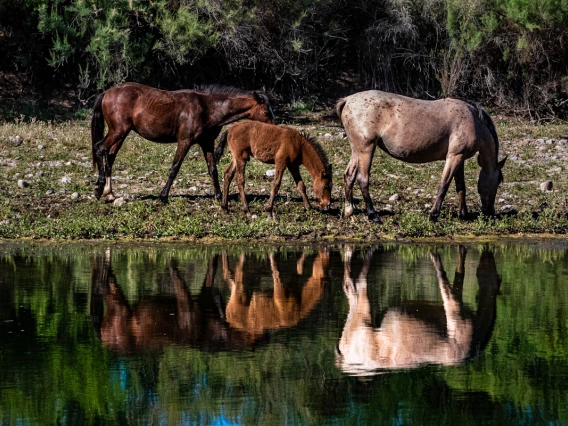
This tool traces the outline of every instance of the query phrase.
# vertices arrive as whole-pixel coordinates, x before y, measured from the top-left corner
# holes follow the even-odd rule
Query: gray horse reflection
[[[500,282],[493,253],[486,250],[482,252],[476,274],[479,286],[477,312],[474,314],[463,307],[462,295],[466,249],[460,246],[458,262],[454,284],[451,288],[438,253],[430,255],[436,274],[439,288],[443,302],[441,307],[433,306],[432,302],[418,302],[395,308],[389,308],[383,318],[379,328],[371,326],[371,308],[367,292],[367,278],[372,252],[367,252],[362,269],[355,283],[351,273],[352,250],[345,249],[343,288],[349,302],[349,312],[337,350],[336,362],[338,367],[346,373],[356,375],[371,375],[384,370],[409,369],[428,364],[455,365],[460,363],[482,351],[490,339],[496,317],[496,296],[499,290]],[[439,321],[431,321],[437,317]]]

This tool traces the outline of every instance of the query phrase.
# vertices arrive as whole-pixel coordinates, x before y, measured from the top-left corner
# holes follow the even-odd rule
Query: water
[[[181,244],[134,244],[4,245],[0,248],[0,425],[206,424],[219,425],[242,424],[311,424],[464,425],[495,424],[551,425],[568,424],[568,248],[548,243],[484,245],[399,245],[311,247],[188,247]]]

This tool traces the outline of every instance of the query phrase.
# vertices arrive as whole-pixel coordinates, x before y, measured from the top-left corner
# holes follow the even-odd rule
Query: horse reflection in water
[[[349,302],[349,313],[337,351],[336,361],[339,368],[347,373],[355,375],[370,375],[385,370],[415,368],[427,364],[456,365],[481,352],[490,339],[496,317],[496,296],[499,290],[500,282],[492,252],[486,250],[482,252],[476,275],[479,284],[478,307],[475,315],[463,308],[462,297],[466,249],[460,245],[458,263],[453,287],[451,287],[438,254],[431,254],[431,260],[435,269],[443,304],[442,312],[429,302],[416,302],[404,307],[387,309],[379,328],[371,327],[371,311],[367,291],[367,276],[373,251],[367,252],[361,272],[355,284],[351,276],[351,250],[346,248],[344,260],[344,278],[343,287]],[[438,322],[436,329],[430,322]]]
[[[282,281],[273,252],[269,256],[270,264],[274,286],[273,291],[255,291],[249,299],[245,291],[245,279],[244,268],[245,256],[242,254],[236,267],[234,274],[230,271],[226,254],[223,255],[223,272],[224,278],[231,290],[231,295],[226,309],[227,321],[234,327],[245,332],[255,339],[269,331],[274,329],[291,327],[297,324],[311,312],[322,297],[329,264],[329,255],[326,249],[320,250],[313,263],[311,276],[298,294],[294,294]],[[306,256],[304,252],[297,263],[297,276],[302,276]]]
[[[314,263],[312,276],[304,287],[301,300],[287,297],[279,277],[274,255],[270,255],[271,269],[275,287],[272,305],[263,294],[253,293],[250,305],[246,305],[243,297],[244,255],[240,260],[233,279],[228,268],[227,254],[222,254],[224,278],[231,286],[230,302],[225,306],[221,291],[214,284],[219,255],[209,260],[207,271],[199,296],[191,296],[174,260],[169,261],[168,268],[171,291],[144,298],[135,305],[131,306],[117,282],[112,269],[110,251],[104,256],[99,256],[93,261],[91,311],[95,328],[105,346],[116,352],[126,354],[156,350],[173,345],[189,346],[213,351],[250,349],[256,344],[265,342],[267,336],[266,331],[281,327],[292,327],[309,313],[321,297],[323,290],[323,277],[327,275],[327,253],[318,255]],[[306,255],[302,255],[297,267],[300,273]],[[278,312],[270,312],[270,306]],[[266,303],[258,302],[266,299]]]

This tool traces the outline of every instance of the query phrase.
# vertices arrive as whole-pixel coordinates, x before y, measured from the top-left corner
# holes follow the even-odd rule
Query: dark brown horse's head
[[[253,97],[256,102],[256,105],[252,107],[249,111],[248,119],[258,121],[271,124],[276,124],[275,118],[270,102],[269,97],[263,92],[257,91],[253,91]]]
[[[332,168],[329,164],[323,171],[322,169],[321,175],[317,176],[314,180],[314,191],[320,207],[323,211],[327,211],[329,209],[331,202],[332,180]]]

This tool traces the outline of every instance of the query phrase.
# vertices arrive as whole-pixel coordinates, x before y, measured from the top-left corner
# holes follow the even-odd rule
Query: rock
[[[393,194],[390,198],[389,196],[389,201],[393,202],[395,201],[399,201],[401,198],[399,194],[397,193]]]
[[[545,143],[545,139],[537,139],[535,142],[538,144],[543,144]]]
[[[71,194],[71,199],[78,199],[80,197],[79,193],[75,192]]]
[[[189,190],[194,192],[197,191],[197,187],[195,186],[193,186],[189,188]]]
[[[37,146],[38,150],[44,150],[46,148],[45,145],[40,144]]]
[[[383,209],[385,211],[389,212],[393,212],[393,206],[389,204],[386,204]]]
[[[553,186],[553,182],[549,180],[541,183],[540,186],[541,191],[545,192],[549,192],[552,190]]]
[[[125,200],[123,197],[118,197],[120,198],[116,198],[113,202],[113,205],[119,207],[124,205],[126,201]]]
[[[553,139],[548,139],[547,141],[546,139],[546,144],[554,144],[555,142],[555,140]]]
[[[432,204],[428,203],[424,204],[424,206],[426,209],[430,209],[432,208]]]
[[[275,173],[275,169],[270,169],[265,172],[265,176],[268,177],[274,177]]]
[[[9,137],[8,139],[10,143],[14,146],[20,146],[23,142],[23,138],[17,135],[18,136]]]
[[[20,189],[24,189],[25,188],[30,187],[30,183],[28,181],[21,179],[20,178],[17,182],[17,184]]]
[[[325,133],[323,137],[327,139],[331,139],[334,137],[329,133]]]
[[[36,177],[42,177],[44,176],[44,172],[42,171],[40,171],[36,173]]]
[[[71,183],[71,178],[66,176],[64,177],[60,180],[61,183],[66,184]]]
[[[47,195],[51,195],[55,194],[55,191],[52,189],[48,189],[50,190],[47,190],[45,194]]]
[[[506,210],[511,210],[512,206],[508,204],[502,207],[504,208],[501,209]]]
[[[255,214],[253,214],[251,217],[252,220],[255,220],[259,217]]]
[[[497,202],[499,203],[503,203],[507,201],[503,198],[499,198]]]

